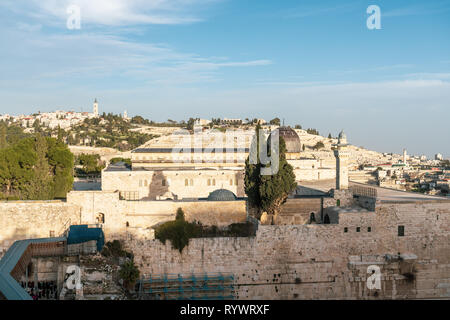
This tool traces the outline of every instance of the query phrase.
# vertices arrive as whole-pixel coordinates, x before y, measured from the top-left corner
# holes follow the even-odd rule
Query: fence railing
[[[357,186],[350,186],[350,188],[349,188],[353,194],[353,195],[358,196],[362,196],[372,198],[377,198],[377,190],[376,188]]]

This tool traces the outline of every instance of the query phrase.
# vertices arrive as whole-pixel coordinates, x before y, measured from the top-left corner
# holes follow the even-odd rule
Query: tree
[[[296,126],[295,124],[295,129],[302,129],[302,126],[298,124]]]
[[[123,279],[125,288],[130,289],[134,286],[136,282],[139,278],[140,273],[133,260],[127,260],[121,267],[119,271],[119,275],[121,279]]]
[[[277,118],[275,118],[269,121],[271,122],[268,122],[272,125],[276,125],[279,126],[280,124],[280,119],[276,117]]]
[[[190,120],[188,120],[186,128],[189,130],[193,130],[194,129],[195,119],[191,118],[188,119]]]
[[[30,184],[28,185],[30,192],[29,198],[34,200],[47,199],[52,199],[53,184],[54,182],[52,178],[51,171],[47,156],[48,152],[48,148],[46,139],[41,134],[37,133],[35,139],[35,143],[36,161],[34,167],[34,175],[32,180]]]
[[[261,168],[270,166],[270,164],[261,164],[258,154],[256,164],[251,164],[248,156],[245,167],[245,191],[248,197],[250,204],[258,210],[258,217],[261,212],[266,211],[267,213],[276,215],[280,210],[281,206],[286,200],[289,194],[296,188],[295,175],[292,166],[287,162],[285,154],[286,148],[284,139],[280,136],[279,145],[279,169],[277,173],[272,175],[261,175]],[[259,134],[260,126],[257,126],[255,133],[256,137],[253,143],[256,143],[257,151],[261,145],[268,146],[267,141],[259,141]],[[270,147],[268,147],[268,153],[270,156]]]
[[[323,143],[323,142],[320,141],[316,143],[313,147],[314,150],[319,150],[325,147]]]
[[[6,125],[2,125],[0,131],[0,149],[7,147],[7,132]]]
[[[183,212],[182,208],[178,208],[176,214],[176,220],[180,220],[184,221],[185,219],[184,210]]]
[[[331,133],[329,133],[328,138],[331,139],[332,139]]]

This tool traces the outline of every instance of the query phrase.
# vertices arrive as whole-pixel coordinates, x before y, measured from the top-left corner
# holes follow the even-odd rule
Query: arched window
[[[314,212],[311,212],[310,217],[310,224],[312,222],[316,222],[315,216]]]
[[[193,179],[190,179],[190,186],[193,186]]]
[[[96,216],[96,220],[97,224],[104,224],[105,222],[105,215],[102,213],[98,213],[97,218]]]
[[[188,186],[189,184],[188,179],[185,179],[185,186]]]
[[[144,180],[144,186],[147,187],[148,185],[148,184],[147,180]]]
[[[214,179],[212,179],[212,185],[215,186],[216,184],[216,180]]]
[[[327,213],[324,218],[324,222],[322,223],[326,224],[330,224],[330,219]]]
[[[208,179],[207,182],[207,186],[210,186],[211,184],[211,179]]]

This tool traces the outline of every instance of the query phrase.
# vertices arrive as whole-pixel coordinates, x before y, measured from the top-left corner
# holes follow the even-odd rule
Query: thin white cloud
[[[397,8],[383,12],[381,11],[382,17],[396,17],[418,15],[437,14],[444,13],[450,10],[449,2],[441,2],[443,1],[438,2],[430,1],[429,3],[421,4],[409,5],[411,6]]]
[[[81,11],[81,23],[112,26],[138,25],[147,24],[181,24],[197,22],[203,20],[196,14],[219,0],[31,0],[24,3],[19,1],[3,0],[0,5],[18,14],[25,14],[38,20],[44,23],[51,24],[56,20],[60,22],[68,19],[67,8],[72,5],[78,6]]]
[[[412,73],[410,74],[404,75],[409,78],[422,79],[436,79],[443,80],[450,79],[450,73]]]

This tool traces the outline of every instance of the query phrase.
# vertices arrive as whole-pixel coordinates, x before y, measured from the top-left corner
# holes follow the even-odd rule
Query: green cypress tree
[[[264,166],[270,167],[270,164],[262,165],[258,155],[256,164],[251,164],[248,157],[246,161],[245,172],[245,191],[248,197],[249,204],[258,210],[258,217],[261,212],[265,211],[270,214],[277,214],[280,210],[281,205],[285,202],[289,194],[296,188],[295,175],[292,166],[287,162],[285,154],[286,148],[284,139],[280,136],[279,147],[279,169],[277,173],[273,175],[261,175],[261,167]],[[260,141],[259,140],[259,134],[260,126],[256,127],[256,138],[254,141],[257,145],[257,150],[259,150]],[[270,151],[270,146],[267,147]]]
[[[6,148],[7,146],[7,132],[6,125],[4,124],[2,124],[0,130],[0,149]]]
[[[38,200],[51,199],[53,198],[52,193],[52,174],[51,169],[48,162],[47,155],[48,148],[47,145],[46,138],[40,134],[36,134],[35,143],[35,151],[37,156],[34,168],[34,176],[29,186],[30,198]]]

